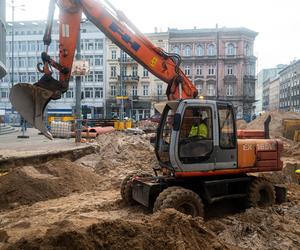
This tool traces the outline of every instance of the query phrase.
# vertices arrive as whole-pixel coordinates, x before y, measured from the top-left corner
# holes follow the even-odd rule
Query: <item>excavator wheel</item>
[[[136,177],[150,177],[151,175],[151,174],[139,171],[135,171],[128,174],[123,180],[121,184],[121,188],[120,192],[121,194],[122,200],[124,200],[126,204],[131,205],[133,205],[137,203],[132,197],[132,179]]]
[[[204,216],[203,204],[201,199],[198,194],[188,189],[176,186],[171,187],[167,188],[160,193],[156,200],[154,204],[153,212],[156,212],[163,209],[168,208],[173,208],[181,212],[192,216],[195,217],[199,216],[202,217]]]
[[[249,207],[265,207],[273,205],[275,202],[276,197],[275,193],[275,189],[273,185],[268,181],[262,178],[255,178],[250,184],[248,193],[247,202]]]

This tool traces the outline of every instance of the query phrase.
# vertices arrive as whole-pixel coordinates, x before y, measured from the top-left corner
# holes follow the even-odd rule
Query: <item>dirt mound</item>
[[[244,120],[236,120],[236,125],[237,129],[242,129],[240,130],[245,129],[246,129],[247,125],[247,122]]]
[[[292,112],[285,112],[274,111],[270,112],[267,112],[260,116],[259,116],[254,120],[247,124],[247,125],[245,129],[253,129],[264,130],[264,123],[269,114],[270,116],[271,114],[270,130],[270,134],[273,138],[274,137],[282,136],[283,132],[282,120],[285,119],[300,119],[300,113]]]
[[[132,221],[123,219],[111,220],[104,220],[92,225],[85,229],[79,230],[72,230],[70,224],[67,230],[57,227],[56,229],[49,230],[43,238],[27,239],[20,240],[6,249],[79,249],[115,249],[191,249],[234,249],[233,247],[217,239],[216,235],[210,230],[205,227],[201,219],[195,219],[184,215],[174,210],[169,209],[138,221]]]
[[[229,244],[231,244],[244,249],[300,249],[300,231],[299,226],[300,222],[299,197],[298,200],[294,200],[283,204],[270,207],[264,209],[254,208],[249,209],[245,212],[224,218],[210,221],[206,223],[207,227],[217,234],[218,238]],[[293,187],[289,188],[293,191]],[[299,193],[299,187],[297,189]]]
[[[105,134],[98,137],[97,142],[100,148],[98,154],[89,155],[76,161],[76,163],[92,168],[101,178],[101,189],[104,190],[111,188],[119,188],[121,182],[130,171],[140,170],[148,172],[152,172],[152,169],[157,163],[153,147],[150,143],[150,135],[145,134],[143,135],[126,134],[121,132],[115,132],[117,133]]]
[[[91,171],[75,164],[68,160],[64,159],[58,159],[39,166],[26,166],[14,168],[6,175],[0,177],[0,209],[5,209],[18,206],[18,205],[31,204],[36,202],[60,197],[68,195],[74,192],[82,192],[94,189],[98,184],[99,180],[97,176]]]

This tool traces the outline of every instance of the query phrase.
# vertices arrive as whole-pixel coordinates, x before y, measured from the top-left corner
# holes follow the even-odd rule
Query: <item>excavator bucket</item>
[[[36,128],[49,139],[53,139],[51,134],[47,129],[43,117],[44,110],[46,106],[50,100],[53,93],[52,91],[42,88],[38,86],[27,83],[20,83],[13,86],[10,92],[10,96],[9,97],[11,102],[13,106],[26,121]]]

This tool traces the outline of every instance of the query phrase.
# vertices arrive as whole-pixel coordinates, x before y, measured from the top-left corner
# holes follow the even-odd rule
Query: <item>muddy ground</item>
[[[0,177],[0,249],[7,249],[300,249],[300,186],[295,184],[296,180],[292,170],[298,165],[298,159],[289,157],[284,158],[286,168],[283,175],[272,174],[266,177],[276,182],[283,183],[288,187],[288,202],[263,209],[252,208],[245,210],[236,205],[236,201],[221,202],[206,208],[206,216],[204,220],[200,218],[191,218],[172,209],[153,214],[147,209],[141,206],[127,206],[120,200],[119,187],[122,180],[128,173],[138,169],[149,171],[156,163],[155,157],[147,135],[128,135],[121,133],[106,134],[98,139],[99,150],[97,154],[88,155],[74,162],[64,159],[57,159],[41,165],[18,167]]]

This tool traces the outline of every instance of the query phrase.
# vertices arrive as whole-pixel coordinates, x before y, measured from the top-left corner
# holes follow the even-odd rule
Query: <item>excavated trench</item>
[[[192,218],[171,209],[154,214],[141,206],[126,206],[121,200],[119,189],[122,179],[130,172],[141,169],[148,172],[157,164],[153,150],[149,142],[150,135],[128,135],[121,133],[114,133],[101,136],[98,140],[98,147],[91,151],[63,154],[63,158],[47,159],[39,161],[35,164],[26,160],[25,164],[19,163],[14,165],[6,175],[0,176],[0,248],[7,249],[148,249],[300,249],[300,189],[293,178],[287,177],[293,173],[292,169],[299,161],[285,158],[288,167],[283,176],[275,174],[268,177],[277,182],[279,180],[288,187],[288,202],[263,209],[252,208],[244,210],[231,201],[225,201],[206,207],[206,217],[204,222],[201,218]]]

